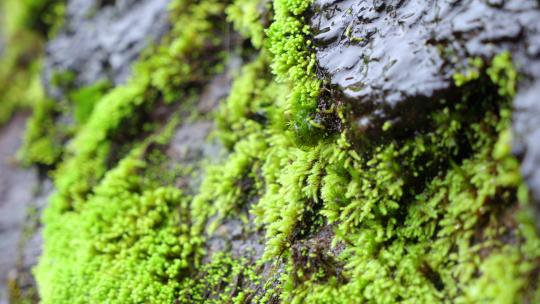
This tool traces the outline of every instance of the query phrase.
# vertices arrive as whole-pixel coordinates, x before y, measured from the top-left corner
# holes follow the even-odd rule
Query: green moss
[[[309,6],[312,1],[276,0],[274,4],[274,21],[268,29],[267,47],[273,55],[272,62],[272,68],[277,77],[277,81],[288,83],[291,87],[291,92],[285,110],[290,122],[290,127],[301,144],[314,144],[325,131],[321,126],[315,122],[314,115],[317,110],[317,104],[321,83],[315,74],[315,55],[308,50],[311,43],[307,38],[311,32],[305,21],[304,12]]]
[[[238,288],[237,284],[243,280],[255,283],[258,281],[258,277],[252,267],[246,266],[247,262],[243,259],[238,260],[223,252],[218,252],[212,256],[211,261],[200,268],[198,272],[197,276],[188,279],[183,282],[179,298],[179,303],[246,303],[246,294],[253,293],[254,290]]]
[[[264,7],[269,5],[263,1],[243,0],[237,0],[227,7],[226,12],[228,21],[233,23],[236,30],[246,37],[250,39],[254,47],[258,48],[258,49],[262,47],[264,38],[264,26],[261,14],[270,8]]]
[[[45,36],[54,34],[62,25],[65,12],[65,0],[20,0],[21,4],[26,8],[18,21],[18,22],[25,27],[32,30],[40,33]]]
[[[76,74],[72,71],[66,70],[68,71],[55,71],[52,76],[51,79],[51,83],[53,86],[67,90],[72,90],[74,86],[74,83],[76,79]]]
[[[450,100],[447,107],[430,114],[425,130],[403,138],[388,138],[369,147],[359,147],[348,130],[331,137],[316,119],[321,82],[316,78],[305,17],[310,1],[274,0],[273,21],[265,35],[257,1],[238,0],[230,4],[214,0],[196,1],[182,0],[171,3],[172,30],[159,45],[149,49],[134,69],[134,76],[127,84],[108,90],[107,85],[99,84],[70,93],[78,123],[74,136],[62,151],[64,157],[54,174],[56,190],[45,213],[44,252],[36,272],[43,303],[198,303],[202,302],[265,303],[396,303],[507,303],[533,301],[540,296],[539,287],[527,285],[538,280],[540,245],[518,164],[510,152],[511,103],[518,77],[508,52],[495,57],[489,64],[475,59],[455,81],[463,92],[463,100]],[[190,168],[171,165],[163,152],[178,121],[162,122],[152,120],[152,113],[159,108],[197,111],[188,102],[201,91],[209,77],[223,70],[223,35],[224,10],[232,23],[261,53],[239,71],[229,95],[216,114],[217,135],[228,151],[224,160],[207,165],[199,191],[191,196],[174,186],[177,178],[193,178]],[[254,230],[264,235],[264,255],[257,261],[234,258],[229,252],[207,253],[207,240],[223,222],[232,218],[255,224]],[[30,124],[27,142],[33,143],[29,160],[49,164],[58,158],[53,127],[58,104],[40,103]]]
[[[509,146],[510,102],[513,92],[507,84],[515,85],[515,73],[504,54],[495,58],[488,68],[488,76],[497,87],[507,88],[497,96],[485,95],[478,101],[474,90],[452,106],[434,113],[431,118],[431,131],[410,138],[390,141],[360,155],[353,149],[346,133],[334,141],[319,142],[316,146],[299,148],[295,145],[283,115],[267,115],[268,121],[262,124],[253,120],[253,113],[283,113],[288,106],[287,97],[274,91],[274,103],[265,103],[273,94],[260,94],[267,85],[256,83],[270,78],[257,61],[247,66],[233,86],[233,91],[218,117],[222,137],[231,148],[231,154],[225,163],[211,169],[195,202],[207,201],[200,208],[225,217],[230,216],[251,197],[261,197],[250,207],[256,221],[266,232],[265,263],[287,264],[281,283],[281,301],[296,303],[340,303],[363,302],[392,303],[403,301],[414,303],[453,302],[476,303],[480,301],[503,303],[518,302],[536,293],[537,287],[529,288],[526,284],[537,270],[538,239],[532,223],[516,225],[502,221],[506,218],[513,218],[515,207],[530,215],[527,205],[519,207],[518,198],[524,194],[518,163],[511,155]],[[300,240],[312,237],[321,226],[333,224],[335,236],[331,243],[344,247],[334,267],[344,266],[340,276],[319,261],[331,255],[332,248],[327,248],[313,256],[306,256],[307,262],[298,262],[290,249]],[[251,194],[241,187],[245,177],[252,181]],[[480,81],[483,75],[468,78],[467,82]]]
[[[84,87],[77,90],[72,90],[69,94],[69,102],[72,104],[66,105],[64,101],[56,101],[45,99],[37,102],[34,106],[33,113],[28,121],[22,147],[19,152],[19,157],[25,165],[37,164],[52,167],[59,161],[64,149],[63,144],[73,133],[77,128],[82,126],[89,118],[97,101],[101,99],[105,92],[110,89],[110,84],[102,81],[90,86]],[[74,124],[69,124],[57,118],[62,115],[67,116],[71,109],[73,113]]]
[[[52,166],[59,160],[62,153],[62,140],[64,136],[55,124],[54,119],[58,113],[58,106],[55,101],[49,100],[44,100],[35,105],[33,115],[28,121],[26,130],[23,141],[23,145],[19,152],[19,157],[25,165],[36,164],[40,164],[48,166]]]
[[[0,105],[3,109],[0,112],[0,125],[4,124],[10,119],[14,112],[20,109],[30,109],[37,100],[42,100],[44,95],[41,86],[39,75],[41,64],[38,53],[41,48],[41,39],[31,32],[21,31],[8,36],[7,43],[11,46],[6,49],[4,54],[0,54],[0,90],[2,94],[0,101]]]
[[[166,185],[158,185],[161,180],[153,181],[149,170],[145,172],[144,147],[153,140],[143,138],[160,129],[160,124],[147,124],[147,120],[154,107],[163,101],[165,105],[189,99],[198,84],[217,71],[214,67],[219,58],[212,53],[223,42],[215,33],[219,31],[220,19],[224,5],[217,1],[194,2],[176,1],[171,4],[171,15],[174,21],[173,28],[160,45],[150,49],[134,69],[134,76],[127,84],[116,88],[100,98],[103,88],[99,86],[82,89],[70,96],[81,112],[80,118],[85,121],[65,149],[64,160],[53,174],[58,191],[51,199],[44,218],[46,228],[44,232],[45,246],[36,274],[43,303],[86,303],[90,302],[133,303],[173,303],[180,290],[180,281],[195,264],[201,240],[197,235],[191,235],[189,199],[179,190]]]
[[[88,120],[91,115],[96,104],[110,88],[112,86],[106,81],[99,81],[94,84],[74,91],[69,94],[69,100],[73,103],[74,107],[74,115],[75,121],[79,124],[84,124]]]
[[[480,78],[482,70],[484,63],[481,58],[477,57],[478,58],[471,59],[467,61],[468,67],[464,73],[457,73],[452,76],[457,87],[461,87],[465,84]]]
[[[2,94],[0,101],[0,126],[9,120],[14,112],[21,109],[28,109],[45,99],[39,76],[41,69],[41,57],[44,40],[52,29],[61,22],[63,15],[62,11],[64,0],[26,0],[22,1],[12,0],[5,0],[0,5],[0,22],[0,34],[6,46],[4,52],[0,54],[0,90]],[[58,14],[54,13],[58,10]]]
[[[69,157],[60,167],[57,173],[56,182],[67,208],[77,200],[84,201],[86,194],[104,174],[110,154],[117,151],[111,151],[110,140],[117,137],[128,138],[122,144],[128,145],[127,150],[129,150],[130,141],[143,131],[140,127],[144,122],[145,113],[150,112],[159,100],[164,96],[166,103],[188,98],[190,93],[186,87],[194,85],[193,79],[200,79],[212,72],[197,65],[197,59],[204,54],[204,48],[211,49],[221,43],[211,33],[217,27],[217,21],[213,22],[212,17],[218,15],[223,5],[218,2],[209,1],[198,4],[180,2],[174,2],[173,6],[183,4],[188,8],[180,7],[176,11],[182,11],[175,26],[160,45],[154,48],[153,53],[134,67],[135,75],[127,84],[116,88],[96,102],[93,110],[86,123],[77,133],[72,142],[66,149]],[[189,21],[192,26],[188,27],[182,25]],[[212,64],[210,59],[207,64]]]
[[[132,154],[122,161],[115,169],[108,172],[102,182],[94,188],[94,194],[76,211],[65,212],[57,209],[59,204],[54,204],[47,210],[44,220],[48,224],[44,233],[47,243],[44,254],[36,271],[36,276],[40,284],[40,292],[43,303],[86,303],[90,302],[133,303],[147,302],[156,303],[172,303],[176,297],[180,287],[179,280],[190,266],[196,239],[189,236],[189,216],[188,201],[177,188],[169,187],[144,187],[141,171],[145,169],[145,163],[140,159],[142,149],[135,149]]]
[[[491,65],[487,70],[487,74],[488,74],[493,83],[497,84],[499,88],[499,94],[502,96],[515,96],[517,87],[518,74],[516,70],[513,65],[511,54],[510,52],[503,52],[494,58]]]

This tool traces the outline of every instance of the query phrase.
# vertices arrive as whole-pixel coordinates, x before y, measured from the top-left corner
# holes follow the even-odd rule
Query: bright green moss
[[[53,165],[61,156],[63,134],[57,134],[54,119],[58,113],[58,108],[53,101],[47,99],[41,84],[40,74],[41,70],[41,54],[43,42],[52,29],[60,24],[63,16],[61,11],[55,16],[52,12],[52,7],[62,10],[64,1],[17,1],[7,0],[0,4],[1,10],[4,14],[2,19],[2,35],[5,40],[5,52],[0,55],[0,90],[2,94],[0,101],[0,126],[10,119],[15,111],[33,109],[33,114],[29,121],[22,149],[19,156],[24,164],[30,164]]]
[[[179,295],[182,279],[196,263],[201,239],[198,235],[191,235],[190,200],[177,189],[159,183],[168,179],[152,179],[154,170],[146,170],[145,148],[153,139],[144,139],[145,133],[156,132],[160,125],[147,123],[146,118],[158,103],[183,102],[191,97],[193,88],[217,71],[213,66],[220,58],[211,54],[222,42],[215,34],[219,29],[223,4],[217,1],[194,2],[176,1],[171,4],[171,15],[174,21],[172,30],[157,47],[150,49],[134,70],[134,75],[127,84],[116,88],[100,98],[105,88],[99,86],[81,89],[69,96],[75,104],[75,116],[82,123],[65,151],[64,160],[53,174],[57,192],[53,196],[45,213],[44,252],[36,272],[43,303],[142,303],[173,303]],[[156,157],[150,157],[152,164]],[[117,159],[123,159],[118,165]]]
[[[43,41],[53,27],[57,26],[62,21],[63,13],[53,14],[52,6],[61,11],[64,4],[64,0],[5,0],[0,5],[0,32],[5,48],[0,55],[0,91],[2,95],[0,101],[0,125],[9,120],[14,112],[20,109],[29,109],[44,100],[44,95],[39,76],[41,69],[41,56]]]
[[[71,92],[69,95],[70,102],[72,102],[74,107],[74,118],[77,124],[84,124],[88,120],[92,113],[95,105],[110,88],[111,85],[105,81],[100,81],[90,86],[84,87],[75,91]]]
[[[192,78],[201,78],[210,71],[203,69],[195,70],[198,56],[203,56],[203,48],[214,48],[220,43],[211,33],[217,25],[217,21],[213,23],[212,17],[218,14],[223,5],[218,2],[207,1],[199,4],[191,4],[187,2],[173,2],[173,8],[180,3],[186,6],[177,9],[181,14],[177,16],[175,26],[160,45],[154,49],[154,53],[136,65],[134,69],[135,76],[125,85],[116,88],[95,103],[93,110],[86,123],[75,136],[72,142],[66,149],[69,157],[60,167],[56,175],[56,182],[66,207],[79,200],[83,201],[86,194],[104,174],[110,153],[117,153],[120,151],[110,151],[110,139],[118,136],[123,132],[131,135],[122,137],[135,137],[137,133],[141,133],[142,116],[150,111],[162,95],[167,103],[189,97],[189,91],[183,87],[192,84]],[[182,26],[189,22],[191,27]]]
[[[518,74],[513,66],[511,54],[510,52],[503,52],[494,58],[491,66],[487,69],[487,73],[490,78],[494,83],[498,85],[499,89],[499,94],[502,96],[515,96],[517,87]]]
[[[242,290],[237,287],[238,279],[250,281],[257,285],[258,277],[253,269],[245,264],[248,263],[243,259],[238,260],[226,253],[218,252],[213,255],[210,262],[198,269],[198,274],[192,278],[187,279],[183,282],[179,298],[179,303],[246,303],[246,294],[254,293],[254,290]]]
[[[483,59],[477,57],[473,59],[468,60],[467,65],[468,65],[467,70],[463,73],[457,73],[453,75],[454,83],[455,81],[456,86],[460,87],[467,83],[478,79],[481,75],[481,71],[484,65]]]
[[[25,165],[36,164],[50,166],[54,165],[60,158],[62,151],[62,141],[64,136],[61,130],[54,124],[54,119],[58,114],[58,106],[55,101],[49,100],[43,100],[34,106],[33,116],[28,121],[26,130],[23,141],[23,145],[19,152],[19,157]]]
[[[311,1],[276,0],[274,4],[274,21],[268,29],[267,47],[273,55],[272,62],[272,67],[278,81],[288,83],[292,88],[285,110],[288,116],[291,129],[301,143],[313,144],[324,133],[324,129],[314,121],[314,115],[317,110],[317,104],[321,83],[315,74],[315,55],[307,50],[311,42],[307,38],[311,31],[302,14],[310,5]]]
[[[258,79],[268,79],[258,62],[249,65],[235,83],[230,98],[222,107],[223,115],[218,116],[224,139],[231,148],[231,155],[223,165],[211,168],[198,198],[208,201],[205,206],[224,216],[229,216],[246,201],[242,179],[251,178],[253,195],[261,198],[250,207],[258,224],[266,230],[266,247],[264,259],[267,263],[286,263],[287,267],[281,282],[281,301],[296,303],[394,303],[400,301],[415,303],[459,302],[474,303],[481,301],[500,303],[518,302],[535,294],[538,288],[525,285],[537,270],[538,238],[532,224],[511,225],[503,222],[504,218],[512,217],[524,192],[517,161],[511,156],[509,147],[510,103],[512,92],[507,83],[515,85],[515,74],[504,53],[495,59],[486,71],[494,84],[507,88],[496,96],[485,96],[483,100],[470,100],[474,94],[466,94],[464,100],[433,114],[431,120],[432,130],[408,139],[388,142],[360,155],[351,146],[346,134],[332,142],[321,142],[316,146],[299,148],[292,141],[283,116],[273,115],[263,124],[252,120],[253,113],[283,113],[288,105],[286,96],[274,94],[275,102],[269,106],[262,101],[272,97],[261,93],[260,85],[246,86]],[[333,224],[335,236],[332,243],[345,247],[338,258],[343,267],[340,279],[317,261],[331,254],[331,247],[305,259],[312,265],[298,263],[291,254],[291,247],[299,240],[311,237],[324,224]],[[528,215],[527,206],[523,205],[520,212]],[[479,75],[469,78],[468,82],[480,79]],[[505,260],[513,262],[509,265],[500,262]]]
[[[76,211],[68,211],[58,210],[58,204],[54,204],[46,211],[45,220],[48,224],[44,234],[47,241],[44,254],[36,271],[43,303],[139,303],[143,302],[158,303],[172,303],[177,296],[180,286],[179,280],[190,266],[196,239],[189,236],[189,215],[188,200],[178,189],[165,185],[161,187],[149,187],[143,182],[144,178],[145,162],[141,160],[141,149],[135,149],[126,159],[122,160],[116,168],[108,172],[102,182],[94,188],[94,194]]]
[[[473,60],[471,72],[455,77],[456,85],[471,91],[467,83],[477,83],[499,92],[479,97],[474,90],[430,115],[426,129],[407,138],[393,139],[368,147],[357,147],[346,129],[338,136],[324,138],[323,126],[314,121],[321,84],[314,72],[315,58],[309,51],[309,32],[304,15],[311,1],[275,0],[273,21],[264,38],[257,7],[259,1],[237,0],[230,5],[215,0],[197,1],[182,0],[171,3],[172,30],[159,46],[150,49],[135,69],[131,81],[100,96],[106,89],[96,86],[71,94],[80,125],[64,153],[64,160],[53,175],[57,189],[45,214],[44,252],[36,272],[43,303],[268,303],[276,300],[285,303],[511,303],[539,299],[539,286],[528,286],[526,282],[536,282],[540,246],[517,162],[510,154],[510,109],[517,79],[509,54],[500,54],[489,64]],[[184,108],[209,77],[222,69],[221,34],[224,10],[236,29],[262,51],[257,58],[243,67],[216,115],[217,134],[229,152],[223,160],[207,166],[200,189],[191,197],[172,185],[179,176],[190,178],[191,169],[172,167],[163,153],[176,122],[164,126],[147,120],[154,108],[174,104]],[[264,256],[256,262],[235,258],[228,252],[205,253],[205,240],[226,219],[253,220],[264,236]],[[51,112],[45,106],[28,134],[39,134],[38,129],[51,123]],[[33,154],[49,155],[45,144]],[[322,228],[330,232],[321,238]]]
[[[283,299],[290,299],[296,303],[339,303],[360,302],[392,303],[402,301],[414,303],[453,302],[477,303],[484,301],[492,303],[513,303],[530,296],[525,284],[538,266],[534,262],[539,256],[538,249],[527,252],[522,249],[537,245],[538,237],[527,228],[529,236],[525,237],[523,227],[508,227],[501,223],[502,216],[512,216],[512,208],[517,202],[517,189],[522,187],[518,164],[510,154],[508,136],[503,136],[498,140],[497,134],[508,134],[510,116],[507,108],[506,97],[497,100],[501,113],[484,114],[485,118],[469,126],[458,120],[453,111],[434,116],[437,128],[433,133],[417,137],[407,142],[387,145],[376,151],[372,158],[367,160],[345,153],[334,152],[337,160],[323,179],[321,195],[325,203],[321,213],[325,214],[330,222],[337,222],[335,243],[341,241],[347,244],[341,256],[349,282],[345,284],[305,282],[299,287],[297,282],[285,282],[286,287]],[[433,178],[417,181],[425,184],[422,192],[416,192],[418,187],[410,184],[409,180],[429,173],[430,160],[440,168],[440,160],[450,161],[446,173],[439,171]],[[461,154],[463,143],[457,144],[460,137],[469,138],[472,149],[470,156],[458,162],[452,160]],[[509,234],[517,240],[517,244],[503,241]],[[507,75],[515,75],[507,70]]]
[[[55,101],[47,99],[41,100],[34,105],[33,113],[28,121],[22,147],[19,152],[19,157],[25,165],[38,164],[52,167],[59,161],[63,151],[63,143],[76,131],[77,127],[81,127],[87,120],[91,114],[96,103],[111,86],[106,82],[97,82],[96,84],[73,91],[69,93],[70,104],[66,105],[64,101]],[[57,118],[63,115],[69,115],[71,109],[73,113],[74,124],[70,125]]]
[[[250,39],[253,46],[259,49],[262,47],[264,38],[264,25],[262,24],[261,15],[265,11],[270,9],[262,5],[269,5],[263,1],[243,0],[237,0],[227,7],[226,12],[228,21],[233,23],[236,30]]]

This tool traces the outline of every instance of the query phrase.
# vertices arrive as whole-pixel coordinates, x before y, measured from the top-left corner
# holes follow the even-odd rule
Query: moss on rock
[[[453,75],[459,98],[439,101],[443,106],[429,113],[421,127],[408,133],[394,133],[392,120],[385,123],[380,138],[368,141],[359,136],[346,110],[354,105],[325,108],[323,86],[310,45],[310,29],[306,21],[310,0],[274,0],[270,5],[263,1],[176,0],[171,3],[171,30],[158,45],[149,48],[136,66],[130,82],[113,88],[101,83],[71,91],[69,111],[50,100],[37,105],[27,133],[25,154],[29,163],[57,165],[52,174],[57,189],[45,213],[44,252],[35,271],[43,303],[461,303],[494,303],[539,302],[540,244],[528,194],[510,147],[512,104],[519,78],[508,51],[488,60],[474,57],[462,73]],[[225,158],[205,165],[199,189],[194,194],[175,185],[175,178],[195,178],[189,168],[173,168],[163,153],[178,122],[175,113],[197,111],[192,106],[207,81],[228,65],[227,21],[237,30],[250,51],[243,54],[245,62],[215,114],[216,137],[224,144]],[[216,252],[207,245],[218,229],[232,219],[245,225],[263,248],[259,253],[240,256],[225,246]],[[61,134],[61,115],[75,118],[70,132]],[[341,127],[330,130],[321,122],[329,114]]]

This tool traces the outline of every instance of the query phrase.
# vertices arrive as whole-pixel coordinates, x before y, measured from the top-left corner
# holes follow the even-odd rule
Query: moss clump
[[[108,163],[111,158],[121,158],[118,151],[112,151],[111,142],[117,139],[122,142],[114,144],[128,145],[123,150],[128,150],[131,143],[148,131],[142,125],[150,129],[158,127],[150,122],[149,114],[162,98],[167,105],[174,101],[190,99],[190,87],[196,87],[197,83],[213,72],[210,67],[213,60],[209,60],[205,65],[198,66],[199,58],[214,50],[221,42],[213,32],[218,30],[217,25],[219,21],[217,17],[223,6],[220,2],[208,1],[199,4],[181,1],[172,2],[173,15],[179,13],[175,20],[175,26],[159,47],[155,47],[152,54],[135,66],[135,75],[127,84],[116,88],[96,102],[91,115],[75,136],[70,144],[66,149],[67,159],[58,169],[56,181],[63,203],[68,209],[77,201],[84,201],[86,195],[107,170]],[[193,26],[187,27],[182,26],[189,22]]]
[[[198,235],[190,235],[189,200],[177,189],[164,186],[157,187],[145,177],[142,142],[146,136],[162,128],[163,122],[157,123],[151,117],[152,110],[158,106],[174,108],[172,102],[187,102],[207,77],[218,71],[215,66],[220,59],[214,52],[222,42],[218,34],[224,5],[217,1],[192,2],[188,1],[174,1],[171,5],[171,17],[174,22],[170,33],[135,66],[133,78],[125,85],[115,88],[100,99],[94,87],[70,95],[79,107],[84,104],[81,117],[84,121],[65,150],[64,160],[53,174],[58,191],[52,198],[45,215],[44,252],[36,272],[43,303],[77,303],[100,302],[125,303],[172,303],[178,294],[181,279],[194,264],[193,257],[197,252]]]
[[[86,123],[92,112],[95,105],[110,88],[110,84],[104,81],[100,81],[92,85],[78,89],[72,89],[67,100],[55,101],[48,99],[44,99],[34,105],[32,115],[28,121],[22,148],[19,152],[19,157],[25,165],[29,165],[33,164],[46,166],[51,168],[59,162],[64,149],[63,146],[64,142]]]
[[[44,99],[34,107],[33,115],[28,121],[22,147],[19,153],[19,157],[25,165],[38,164],[47,166],[51,166],[58,162],[62,153],[62,142],[65,135],[57,125],[56,127],[54,119],[59,113],[58,104],[54,101]]]
[[[57,105],[46,97],[41,84],[40,76],[43,44],[47,36],[52,33],[53,28],[58,26],[62,22],[64,1],[28,1],[17,1],[7,0],[0,5],[5,15],[2,19],[2,32],[6,45],[5,53],[0,54],[0,90],[2,94],[0,101],[0,125],[9,120],[15,111],[33,109],[33,115],[28,124],[20,157],[24,164],[32,164],[51,165],[58,161],[61,154],[62,135],[56,136],[54,125],[54,119],[59,111]]]
[[[312,1],[278,0],[273,2],[274,6],[274,21],[268,29],[267,47],[273,55],[272,64],[273,71],[277,76],[277,81],[287,83],[292,87],[285,110],[289,117],[291,129],[301,143],[312,144],[317,141],[319,137],[326,133],[323,126],[315,119],[318,97],[320,92],[321,82],[315,75],[315,55],[309,51],[310,42],[309,38],[310,30],[303,15]]]
[[[32,30],[40,33],[45,36],[54,34],[62,25],[66,7],[65,0],[22,0],[21,3],[25,8],[20,17],[19,23]]]
[[[228,21],[232,22],[236,30],[246,37],[249,37],[253,46],[258,49],[262,48],[264,37],[264,26],[262,16],[265,13],[270,13],[269,3],[249,0],[237,0],[227,7],[226,12]]]
[[[143,182],[144,178],[145,162],[141,160],[141,149],[135,149],[130,155],[120,162],[116,168],[108,172],[101,183],[94,188],[94,194],[75,211],[58,210],[59,205],[52,205],[45,213],[47,248],[35,273],[40,284],[40,292],[44,303],[87,303],[91,302],[138,303],[142,302],[161,303],[173,303],[180,289],[180,280],[191,265],[191,260],[197,240],[189,235],[189,215],[188,200],[179,189],[165,185],[160,187],[150,187]]]
[[[89,119],[96,104],[105,94],[109,90],[111,86],[107,81],[99,81],[92,85],[78,89],[74,91],[69,94],[69,99],[72,104],[73,102],[73,115],[76,123],[80,125],[84,124]]]

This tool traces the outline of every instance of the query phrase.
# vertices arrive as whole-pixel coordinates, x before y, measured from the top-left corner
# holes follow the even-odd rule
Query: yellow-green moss
[[[266,231],[264,262],[288,265],[282,277],[280,299],[288,303],[393,303],[401,301],[413,303],[480,302],[513,303],[536,296],[538,287],[524,284],[534,279],[540,247],[533,223],[523,221],[515,214],[530,214],[525,199],[521,204],[517,201],[526,191],[520,176],[518,163],[511,155],[509,145],[510,101],[513,97],[516,75],[508,55],[504,52],[488,65],[487,75],[493,84],[481,84],[501,88],[497,96],[485,95],[483,100],[471,100],[478,97],[473,91],[452,106],[431,114],[431,131],[405,139],[390,141],[361,154],[354,150],[346,133],[336,139],[327,140],[310,147],[297,147],[286,125],[285,110],[289,102],[281,90],[273,90],[275,103],[265,103],[273,94],[264,94],[264,81],[271,78],[260,64],[264,57],[247,66],[234,84],[233,89],[218,118],[221,136],[231,148],[231,155],[223,165],[211,168],[194,202],[224,217],[229,216],[247,201],[246,195],[261,198],[250,207],[257,223]],[[333,249],[327,248],[317,256],[306,257],[318,270],[316,275],[306,277],[303,272],[312,271],[313,265],[299,264],[290,253],[296,241],[313,236],[322,225],[333,224],[335,236],[332,244],[345,247],[333,267],[344,267],[339,278],[316,262]],[[242,188],[242,181],[246,178],[252,180],[251,195]],[[254,113],[265,113],[265,119],[254,119]],[[466,81],[470,82],[482,78],[480,74]],[[521,224],[507,224],[508,217]]]
[[[277,77],[277,82],[285,82],[291,86],[291,91],[284,111],[289,116],[290,128],[299,141],[305,144],[314,144],[325,131],[314,120],[314,115],[317,110],[317,101],[320,91],[321,81],[315,76],[315,54],[310,52],[308,48],[311,43],[309,39],[310,29],[303,14],[310,5],[312,1],[282,0],[277,0],[273,2],[274,12],[274,20],[267,32],[268,36],[266,43],[268,48],[273,55],[271,66]]]
[[[102,182],[95,187],[93,195],[75,211],[64,211],[55,203],[47,209],[44,219],[47,225],[45,232],[46,243],[45,252],[36,271],[43,303],[139,303],[143,302],[158,303],[173,303],[180,289],[179,281],[191,265],[190,258],[193,254],[196,239],[189,236],[189,201],[178,189],[165,185],[161,187],[147,187],[143,184],[145,163],[141,158],[142,147],[135,150],[114,169],[108,172]]]
[[[276,299],[284,303],[480,303],[510,303],[538,299],[539,287],[526,284],[538,281],[540,246],[517,161],[512,156],[509,149],[511,104],[518,78],[509,53],[502,53],[490,62],[473,61],[471,71],[455,77],[456,84],[465,92],[464,97],[429,115],[427,129],[405,138],[393,139],[367,147],[358,147],[347,128],[337,136],[327,136],[313,120],[321,83],[314,74],[315,57],[309,50],[309,32],[304,15],[311,2],[299,0],[274,0],[273,21],[265,36],[257,9],[259,1],[236,1],[231,4],[214,0],[196,1],[182,0],[171,3],[172,29],[160,45],[149,49],[127,84],[115,88],[101,97],[94,89],[70,96],[82,108],[77,129],[54,176],[56,190],[45,213],[44,252],[36,272],[43,303],[198,303],[203,302],[266,303]],[[229,153],[223,161],[207,166],[199,191],[191,197],[172,185],[178,174],[159,173],[170,168],[160,149],[165,147],[175,122],[166,127],[145,120],[157,106],[182,105],[198,92],[209,76],[222,71],[221,34],[225,10],[229,21],[261,51],[257,58],[244,66],[216,115],[217,134]],[[228,252],[210,254],[204,251],[206,238],[223,221],[234,217],[247,221],[241,211],[248,210],[264,237],[264,256],[256,262],[233,258]],[[330,230],[327,242],[318,242],[317,250],[297,249],[308,240],[315,240],[322,228]],[[46,107],[36,113],[37,125],[48,125],[54,117]],[[33,154],[49,159],[52,154],[47,143]],[[41,134],[31,125],[29,134]],[[484,96],[474,89],[485,86]],[[178,168],[179,176],[191,171]]]
[[[52,29],[59,26],[63,19],[64,0],[5,0],[0,5],[0,22],[0,35],[3,39],[4,47],[3,53],[0,53],[0,91],[2,95],[0,99],[0,125],[4,124],[12,115],[16,111],[20,109],[29,109],[44,100],[44,95],[40,80],[42,50],[45,38],[51,33]]]

